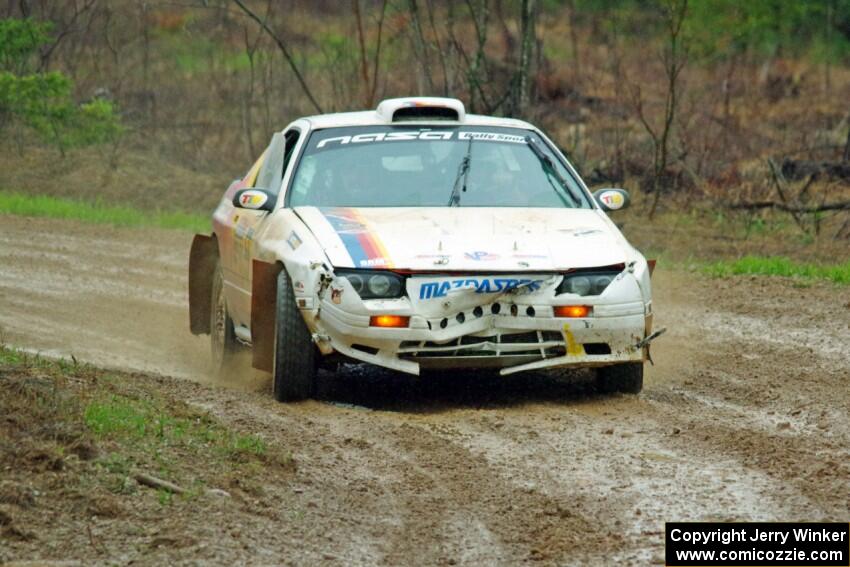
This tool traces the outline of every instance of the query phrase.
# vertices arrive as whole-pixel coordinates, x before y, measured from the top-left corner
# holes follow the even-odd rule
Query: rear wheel
[[[223,282],[220,264],[217,262],[213,272],[213,279],[211,289],[210,327],[212,371],[219,374],[223,372],[232,361],[238,348],[233,321],[229,315],[223,290]]]
[[[619,392],[623,393],[638,394],[642,390],[643,384],[643,362],[637,362],[635,363],[625,363],[601,367],[597,371],[597,376],[596,381],[598,390],[603,393],[615,393]]]
[[[275,398],[279,401],[294,401],[309,398],[314,394],[315,388],[317,355],[311,335],[301,314],[297,307],[290,279],[286,271],[282,270],[278,276],[276,301],[277,305],[275,332],[275,345],[273,374]]]

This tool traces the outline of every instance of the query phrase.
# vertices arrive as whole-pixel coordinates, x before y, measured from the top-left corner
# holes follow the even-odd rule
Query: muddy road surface
[[[180,232],[117,229],[46,220],[0,217],[0,329],[5,343],[44,353],[70,355],[102,365],[186,378],[172,383],[184,399],[292,451],[298,472],[273,486],[246,513],[229,521],[245,523],[238,540],[229,527],[205,527],[205,551],[156,549],[144,558],[158,563],[204,557],[231,561],[349,564],[611,564],[663,564],[663,522],[678,520],[847,520],[850,507],[850,294],[847,287],[764,278],[710,279],[659,268],[655,281],[657,324],[669,329],[652,350],[657,365],[649,367],[644,392],[638,396],[598,396],[587,373],[542,373],[503,378],[460,373],[441,375],[427,381],[352,364],[335,375],[321,374],[319,400],[283,406],[272,400],[268,376],[244,368],[216,382],[206,372],[207,342],[188,333],[185,274],[191,236]]]

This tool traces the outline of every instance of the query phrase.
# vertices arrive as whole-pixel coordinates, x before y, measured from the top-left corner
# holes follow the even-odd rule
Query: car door
[[[244,287],[245,279],[239,274],[237,258],[241,251],[237,246],[244,246],[244,242],[236,237],[236,230],[242,216],[243,209],[237,208],[231,202],[237,190],[254,187],[261,168],[265,161],[268,154],[267,148],[243,177],[232,182],[225,193],[222,202],[213,215],[214,231],[218,240],[224,287],[224,292],[231,315],[236,307],[245,301],[243,297],[251,292]]]
[[[253,255],[254,239],[260,224],[269,213],[263,210],[255,210],[235,207],[232,214],[232,244],[230,262],[232,274],[232,292],[228,298],[232,318],[237,325],[248,325],[250,320],[251,260]],[[282,133],[275,133],[265,153],[253,183],[240,188],[251,188],[262,189],[271,193],[277,193],[282,178],[281,173],[285,149],[285,139]]]
[[[245,292],[240,294],[233,303],[234,318],[237,324],[248,326],[250,322],[250,295],[252,275],[252,261],[255,256],[255,241],[262,227],[272,213],[266,211],[237,208],[238,218],[234,224],[234,270],[239,280],[238,287]],[[283,178],[292,156],[299,134],[298,130],[294,128],[274,135],[266,152],[266,157],[259,170],[253,187],[264,190],[275,196],[280,195]]]

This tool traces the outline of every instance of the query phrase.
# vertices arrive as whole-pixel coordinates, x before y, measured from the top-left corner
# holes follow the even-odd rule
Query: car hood
[[[299,207],[294,210],[317,238],[333,266],[351,268],[379,268],[417,271],[509,272],[561,270],[619,264],[631,259],[635,252],[604,214],[594,209],[496,208],[331,208]]]

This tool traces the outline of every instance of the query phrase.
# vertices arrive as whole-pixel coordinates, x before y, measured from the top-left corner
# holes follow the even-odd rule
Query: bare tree
[[[262,35],[258,33],[256,38],[251,42],[247,26],[243,30],[245,47],[245,51],[249,64],[249,77],[246,94],[243,98],[243,125],[249,158],[250,159],[257,155],[254,145],[253,136],[253,118],[252,114],[255,86],[255,79],[256,69],[255,58]]]
[[[443,96],[449,96],[453,91],[453,84],[448,71],[448,45],[444,46],[440,39],[435,22],[434,11],[432,4],[432,0],[425,0],[429,22],[433,36],[439,59],[440,66],[443,77]]]
[[[475,32],[476,42],[476,51],[472,57],[467,54],[462,43],[455,33],[453,12],[449,12],[449,24],[448,29],[453,46],[463,61],[466,67],[463,71],[466,76],[469,91],[468,96],[470,111],[476,112],[479,98],[487,114],[493,113],[498,106],[493,104],[483,87],[487,75],[485,50],[487,42],[487,31],[489,15],[489,5],[488,0],[481,0],[477,6],[475,0],[466,0]]]
[[[648,217],[653,218],[656,212],[662,190],[662,180],[665,176],[670,159],[670,145],[673,127],[679,100],[679,78],[687,59],[687,51],[682,44],[681,32],[688,10],[688,0],[668,0],[665,5],[664,14],[664,22],[666,30],[666,45],[662,54],[666,83],[666,90],[662,125],[658,129],[652,125],[645,112],[640,86],[633,85],[633,101],[638,118],[652,141],[654,150],[652,188],[655,193]]]
[[[273,31],[266,21],[258,16],[240,0],[232,0],[246,15],[257,22],[263,31],[269,35],[279,48],[294,74],[303,92],[318,113],[323,113],[322,107],[320,106],[299,70],[288,47],[281,37]]]
[[[532,52],[535,46],[536,12],[536,0],[522,0],[521,7],[521,30],[520,53],[516,75],[513,102],[513,114],[521,116],[526,112],[530,99],[530,92],[529,77],[532,60]]]
[[[370,92],[370,84],[368,66],[364,34],[360,6],[360,0],[352,0],[352,7],[355,17],[360,54],[360,69],[365,107],[367,108],[371,106],[371,101],[369,96]]]
[[[418,4],[417,0],[408,0],[408,4],[412,27],[412,37],[414,53],[419,63],[418,72],[416,76],[417,84],[418,95],[434,93],[434,86],[430,68],[430,59],[419,16]]]
[[[360,54],[360,71],[363,88],[364,103],[366,108],[371,108],[374,104],[376,94],[379,71],[382,42],[383,27],[387,4],[387,0],[383,0],[381,6],[377,26],[377,39],[376,48],[374,56],[372,76],[370,80],[368,59],[364,31],[360,6],[360,0],[352,0],[352,5],[356,21]]]
[[[567,4],[569,9],[570,43],[573,61],[572,78],[574,85],[579,83],[581,76],[581,60],[578,37],[577,26],[577,10],[575,4],[575,0],[568,0]]]

